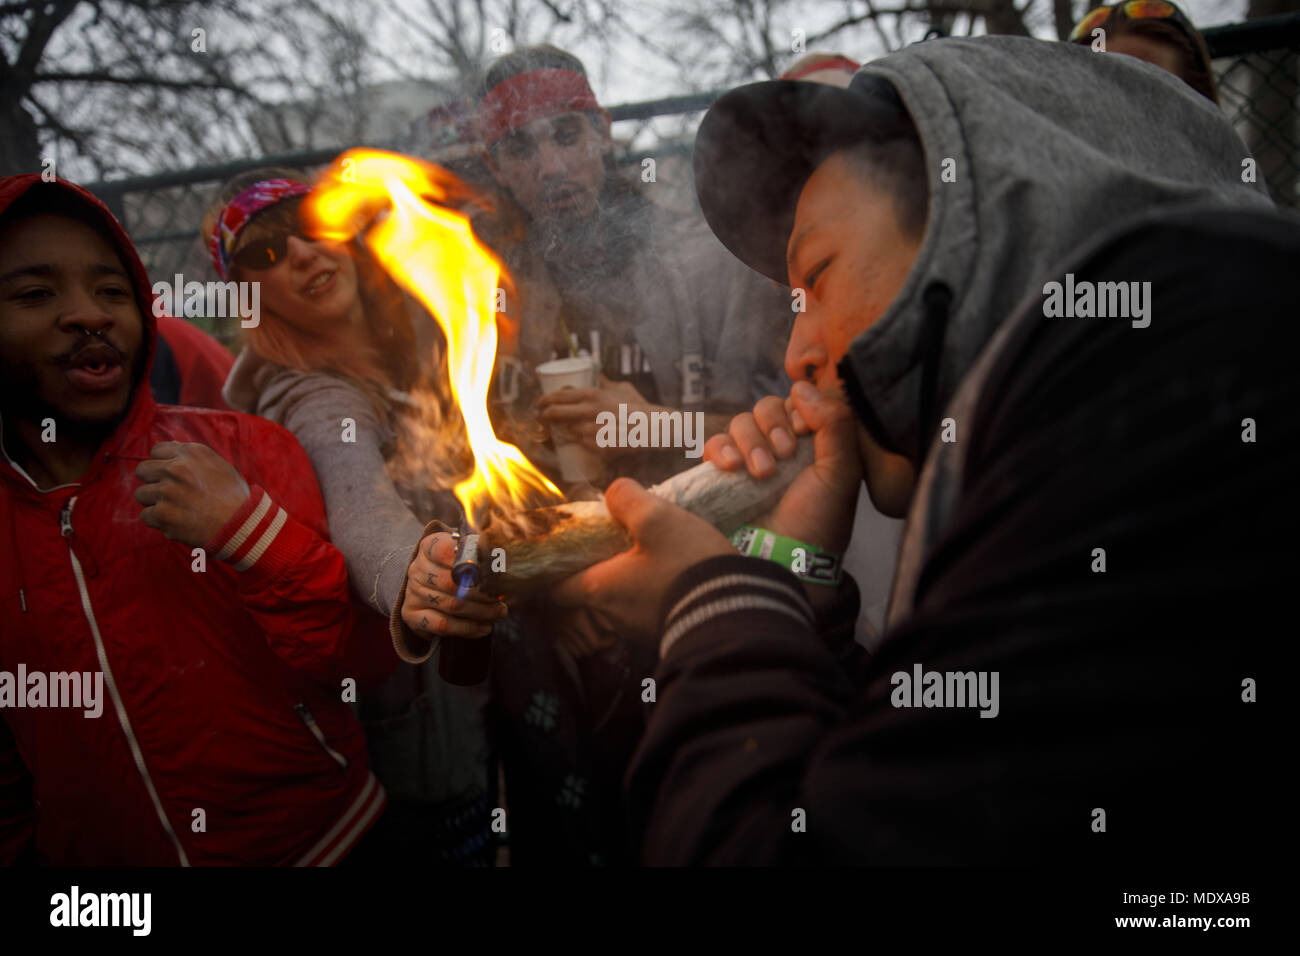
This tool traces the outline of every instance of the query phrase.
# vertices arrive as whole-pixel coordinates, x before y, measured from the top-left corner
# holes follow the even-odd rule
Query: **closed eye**
[[[834,257],[828,257],[822,261],[817,265],[805,276],[804,285],[810,292],[815,291],[815,287],[817,280],[824,272],[831,262]]]

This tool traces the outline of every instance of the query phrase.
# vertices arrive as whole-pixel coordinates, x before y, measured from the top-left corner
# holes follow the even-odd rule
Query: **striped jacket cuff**
[[[687,570],[673,583],[665,602],[666,613],[660,647],[660,657],[665,659],[673,647],[692,634],[715,630],[733,623],[741,627],[744,617],[756,614],[768,619],[778,616],[792,626],[803,625],[811,630],[816,626],[814,613],[797,579],[783,567],[762,559],[727,555],[706,560]]]
[[[306,545],[304,537],[312,534],[292,518],[285,509],[279,506],[261,486],[254,485],[246,502],[204,548],[208,554],[231,565],[241,572],[255,570],[259,576],[274,576],[287,567]]]

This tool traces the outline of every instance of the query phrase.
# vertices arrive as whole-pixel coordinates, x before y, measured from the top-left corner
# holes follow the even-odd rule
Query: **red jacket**
[[[357,655],[383,654],[395,664],[384,620],[350,601],[343,557],[329,542],[322,498],[309,460],[289,431],[253,415],[155,405],[144,373],[126,415],[79,483],[42,492],[0,451],[0,672],[102,672],[102,716],[88,718],[81,709],[4,706],[0,714],[0,863],[12,861],[34,841],[37,860],[51,864],[330,864],[346,853],[382,812],[386,796],[367,765],[364,734],[344,701],[340,683],[348,676],[366,682]],[[140,523],[134,468],[161,441],[204,442],[230,461],[253,489],[248,502],[206,548],[206,571],[196,571],[193,551]],[[125,235],[106,208],[81,188],[28,175],[0,179],[0,213],[29,188],[73,190],[102,218],[134,280],[152,360],[156,333],[148,276]]]

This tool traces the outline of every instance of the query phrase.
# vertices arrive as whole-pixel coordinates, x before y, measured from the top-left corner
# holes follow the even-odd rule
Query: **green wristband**
[[[774,561],[791,571],[800,580],[808,583],[835,586],[840,583],[842,574],[841,555],[819,549],[815,546],[756,527],[744,525],[734,533],[731,540],[742,555],[758,557]]]

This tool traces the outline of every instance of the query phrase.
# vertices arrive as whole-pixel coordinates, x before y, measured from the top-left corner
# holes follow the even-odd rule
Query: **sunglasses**
[[[304,241],[314,243],[319,240],[298,230],[270,233],[246,242],[232,256],[232,262],[242,269],[253,271],[264,271],[273,267],[286,258],[288,251],[288,240],[292,236]]]
[[[284,261],[288,253],[288,240],[292,236],[307,242],[319,241],[304,231],[298,215],[302,197],[294,197],[268,207],[255,215],[242,232],[238,246],[231,256],[232,263],[243,269],[254,271],[265,271]]]
[[[1093,30],[1107,22],[1117,13],[1130,20],[1151,19],[1173,21],[1186,32],[1191,28],[1191,24],[1183,13],[1174,5],[1164,0],[1130,0],[1114,6],[1104,6],[1093,9],[1081,19],[1070,34],[1069,41],[1076,42],[1084,38],[1090,38]]]

